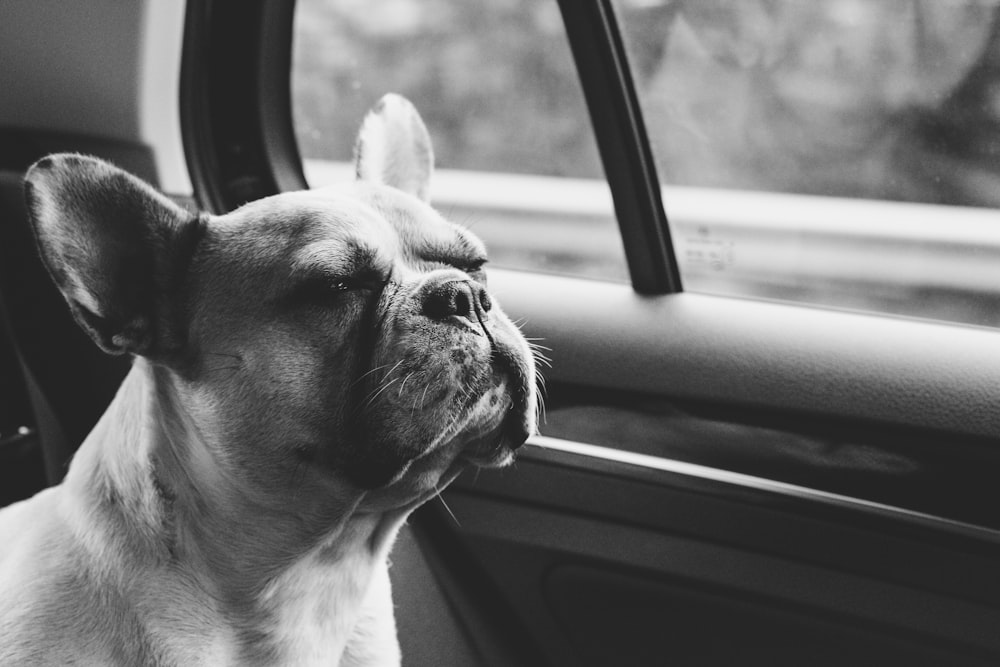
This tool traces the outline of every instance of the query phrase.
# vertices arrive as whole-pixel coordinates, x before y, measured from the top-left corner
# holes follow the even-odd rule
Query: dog
[[[366,115],[356,142],[356,181],[325,188],[266,197],[221,216],[187,212],[140,180],[99,159],[72,154],[51,155],[34,164],[25,178],[25,193],[41,256],[79,325],[108,353],[133,355],[133,365],[112,403],[78,451],[62,484],[0,511],[0,665],[399,665],[386,554],[406,517],[470,466],[495,467],[507,464],[536,427],[535,365],[529,345],[486,289],[485,248],[470,232],[440,216],[427,202],[434,158],[427,129],[410,102],[388,94]]]

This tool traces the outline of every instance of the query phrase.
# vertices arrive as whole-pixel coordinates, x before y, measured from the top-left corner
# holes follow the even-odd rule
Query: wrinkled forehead
[[[481,241],[463,228],[446,220],[431,207],[415,198],[389,187],[360,182],[355,182],[314,190],[282,194],[252,203],[218,220],[221,232],[233,252],[252,262],[265,265],[277,261],[290,266],[294,271],[318,264],[335,264],[326,268],[337,271],[336,262],[355,263],[359,257],[391,263],[402,262],[410,264],[486,257]]]

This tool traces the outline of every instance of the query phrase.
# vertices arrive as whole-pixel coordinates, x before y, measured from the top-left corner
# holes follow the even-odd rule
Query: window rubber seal
[[[682,284],[662,199],[661,189],[624,46],[611,0],[558,0],[569,41],[590,115],[619,224],[633,287],[639,293],[652,295],[681,292]]]
[[[214,213],[224,213],[250,201],[286,191],[307,188],[293,125],[290,96],[294,3],[263,0],[187,0],[180,93],[182,135],[187,162],[198,205]]]

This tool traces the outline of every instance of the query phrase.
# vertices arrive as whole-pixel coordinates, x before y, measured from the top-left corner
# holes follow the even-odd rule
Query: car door
[[[481,233],[496,253],[489,280],[500,304],[545,351],[545,414],[539,431],[508,470],[469,473],[415,515],[394,556],[397,613],[406,665],[990,665],[1000,660],[998,465],[1000,353],[993,257],[997,155],[980,146],[974,170],[958,150],[991,127],[989,116],[962,135],[959,102],[995,63],[997,13],[991,3],[958,3],[953,15],[924,3],[829,0],[811,15],[803,3],[562,1],[542,9],[542,3],[320,3],[346,13],[311,13],[307,27],[295,23],[307,4],[190,0],[186,30],[182,114],[191,177],[202,204],[220,211],[252,198],[344,173],[343,167],[315,157],[293,80],[321,62],[293,56],[300,44],[328,35],[330,61],[359,67],[385,56],[394,75],[414,77],[416,94],[451,105],[428,119],[436,142],[445,146],[490,106],[448,85],[450,68],[469,68],[472,91],[492,85],[481,49],[515,40],[510,62],[529,69],[535,41],[524,39],[525,20],[571,55],[579,80],[579,110],[559,109],[554,118],[583,114],[604,177],[574,180],[492,173],[489,166],[441,170],[442,210]],[[861,81],[868,112],[922,105],[920,114],[862,117],[864,127],[937,127],[930,134],[825,136],[814,124]],[[324,123],[357,123],[365,92],[380,95],[382,82],[330,76]],[[931,84],[911,73],[911,43],[942,52],[948,36],[967,35],[979,60],[944,62]],[[500,79],[500,100],[518,132],[532,133],[547,111],[530,93]],[[693,91],[722,88],[689,104],[679,130],[659,131],[661,120],[686,104],[670,96],[682,78]],[[937,171],[884,179],[901,186],[892,192],[864,189],[898,163]],[[352,33],[381,48],[359,66],[346,43]],[[720,150],[727,156],[732,183],[702,178]],[[763,139],[741,131],[773,116],[790,122]],[[827,174],[828,190],[803,192],[801,174]],[[956,200],[919,200],[944,178]],[[970,207],[956,194],[974,180],[985,194]],[[816,155],[784,141],[805,126]],[[910,155],[917,138],[962,137]],[[838,63],[828,87],[815,88],[820,63]],[[396,39],[410,26],[424,30],[410,51]],[[879,32],[901,15],[916,32]],[[865,79],[868,56],[890,79]],[[910,97],[890,97],[886,81],[897,82]],[[919,95],[930,84],[942,86],[928,102]],[[464,40],[443,37],[449,20]],[[740,161],[752,147],[764,158]]]

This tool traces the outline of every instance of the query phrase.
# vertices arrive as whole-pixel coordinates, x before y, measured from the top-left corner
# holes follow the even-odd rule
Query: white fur
[[[387,570],[387,554],[408,511],[348,515],[329,537],[268,582],[255,602],[261,624],[253,628],[267,639],[277,661],[260,662],[249,657],[230,616],[217,604],[212,582],[204,580],[193,554],[174,563],[154,545],[157,537],[142,526],[156,527],[161,510],[147,485],[149,454],[180,433],[164,434],[150,411],[156,407],[148,389],[151,367],[139,360],[109,409],[75,459],[65,483],[0,511],[0,665],[65,664],[147,664],[133,653],[118,658],[109,647],[138,643],[118,618],[137,617],[143,639],[154,647],[149,664],[220,667],[254,664],[305,665],[398,665],[400,661]],[[121,501],[133,530],[121,535],[99,501],[105,483],[97,480],[112,480],[115,487],[136,495]],[[67,582],[83,578],[85,587],[78,595],[67,589]],[[96,634],[87,618],[97,619]]]
[[[221,218],[193,218],[145,184],[94,158],[60,154],[40,161],[28,172],[28,199],[43,256],[80,324],[106,351],[135,353],[133,366],[108,410],[80,448],[63,483],[0,512],[0,665],[39,665],[386,666],[400,665],[386,556],[404,519],[469,465],[502,465],[535,425],[534,367],[525,341],[499,307],[480,308],[479,326],[433,315],[427,307],[442,284],[423,277],[473,282],[460,267],[483,256],[481,242],[425,205],[433,159],[426,129],[410,103],[389,95],[365,120],[358,142],[358,182],[331,191],[279,195],[253,202]],[[362,261],[388,281],[380,292],[340,293],[324,282]],[[355,346],[359,334],[375,339],[371,358],[361,362]],[[433,249],[450,256],[451,270],[420,258]],[[379,326],[365,331],[364,308],[376,308]],[[352,400],[367,394],[361,410],[349,412]],[[501,355],[508,372],[499,374],[494,355]],[[122,202],[144,215],[121,215]]]
[[[411,103],[401,96],[388,94],[381,99],[375,109],[366,116],[359,134],[356,146],[356,170],[359,179],[391,186],[427,202],[430,196],[430,181],[434,161],[434,157],[428,132],[423,122]]]
[[[398,665],[400,660],[385,556],[394,534],[372,549],[371,540],[383,515],[364,515],[355,519],[329,542],[320,546],[273,581],[261,597],[261,604],[278,611],[271,632],[279,648],[282,664],[306,667],[336,665]],[[347,661],[343,658],[345,651],[352,657]]]

